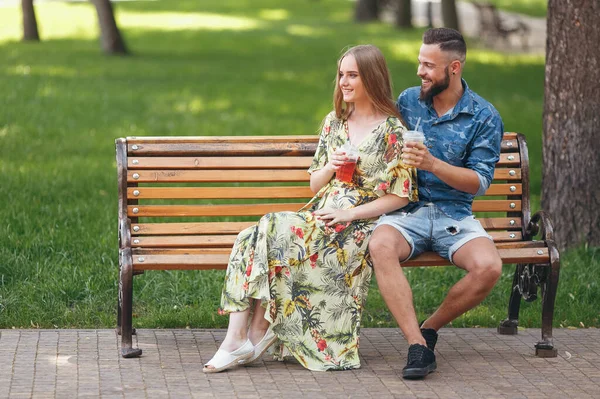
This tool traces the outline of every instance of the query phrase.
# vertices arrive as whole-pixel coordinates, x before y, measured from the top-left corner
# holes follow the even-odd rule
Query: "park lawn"
[[[548,0],[488,0],[484,1],[494,4],[498,8],[508,12],[519,13],[535,17],[546,17],[547,13]],[[480,0],[468,0],[472,2],[483,2]]]
[[[403,32],[383,24],[351,24],[352,4],[344,0],[282,2],[273,0],[196,1],[120,3],[115,5],[126,41],[135,56],[123,58],[106,57],[100,53],[93,8],[88,4],[43,3],[36,7],[43,43],[20,43],[19,8],[4,8],[0,14],[0,114],[0,328],[22,327],[61,328],[103,328],[115,326],[118,271],[117,242],[117,188],[114,149],[114,138],[141,135],[232,135],[315,134],[320,121],[330,109],[336,58],[345,46],[369,42],[380,46],[388,59],[396,92],[417,84],[416,61],[422,30]],[[469,53],[465,77],[472,88],[492,102],[502,114],[506,130],[523,132],[528,138],[532,168],[533,207],[539,208],[544,61],[542,56],[507,55],[474,48]],[[197,272],[149,272],[135,279],[134,324],[139,327],[224,327],[227,319],[217,315],[223,271]],[[555,319],[555,326],[598,326],[599,249],[583,248],[564,253]],[[408,269],[420,317],[431,312],[462,273],[454,268]],[[457,326],[495,326],[505,315],[513,268],[506,265],[501,281],[483,304],[453,323]],[[363,326],[394,326],[374,282],[365,313]],[[540,302],[523,305],[522,326],[540,326]]]

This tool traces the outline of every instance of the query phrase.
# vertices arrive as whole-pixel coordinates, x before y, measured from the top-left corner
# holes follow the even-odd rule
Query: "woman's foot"
[[[250,340],[246,340],[243,344],[236,349],[232,351],[227,350],[232,343],[225,344],[224,342],[214,356],[205,365],[202,372],[209,373],[216,373],[244,363],[254,355],[254,346]]]
[[[247,359],[243,364],[247,365],[261,357],[264,352],[276,341],[277,337],[274,333],[270,327],[265,331],[249,331],[248,335],[250,340],[254,345],[254,352],[253,356]]]

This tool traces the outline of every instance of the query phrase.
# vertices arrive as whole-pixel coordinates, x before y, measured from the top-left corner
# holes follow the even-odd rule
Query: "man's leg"
[[[492,289],[501,275],[502,267],[502,262],[494,244],[490,239],[483,237],[478,237],[467,242],[456,251],[452,257],[453,263],[468,273],[452,287],[440,307],[423,323],[422,327],[438,330],[442,327],[482,302]]]
[[[389,309],[403,333],[409,345],[416,344],[426,345],[425,340],[422,335],[417,321],[413,303],[413,297],[411,288],[402,270],[399,259],[407,259],[411,252],[411,247],[402,234],[392,226],[383,224],[378,226],[373,233],[369,242],[369,250],[379,289]]]

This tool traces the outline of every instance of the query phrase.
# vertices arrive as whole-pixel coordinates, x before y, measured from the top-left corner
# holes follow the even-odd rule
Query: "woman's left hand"
[[[335,224],[350,222],[354,219],[352,209],[344,210],[328,208],[324,208],[314,212],[315,217],[320,220],[330,220],[326,224],[327,226],[331,226]]]

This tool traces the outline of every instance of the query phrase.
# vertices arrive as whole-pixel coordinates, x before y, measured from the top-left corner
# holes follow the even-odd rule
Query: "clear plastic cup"
[[[424,134],[422,132],[413,130],[408,130],[403,133],[403,139],[405,144],[408,142],[419,142],[419,143],[423,144],[425,140]]]
[[[336,178],[341,181],[346,182],[351,182],[359,156],[358,149],[347,142],[339,149],[345,152],[346,157],[348,158],[344,163],[336,172]]]

